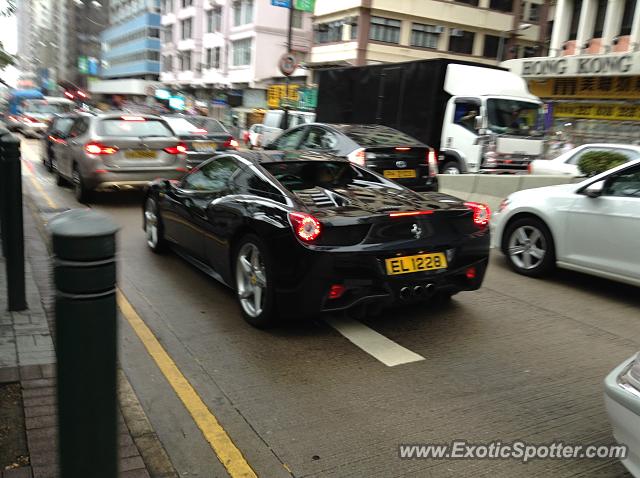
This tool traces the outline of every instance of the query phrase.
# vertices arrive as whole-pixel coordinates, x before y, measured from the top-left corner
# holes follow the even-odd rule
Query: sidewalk
[[[52,327],[44,307],[52,311],[51,285],[42,287],[49,297],[42,298],[34,276],[36,272],[40,280],[49,277],[49,260],[42,253],[46,248],[36,228],[30,210],[24,209],[26,262],[25,267],[28,310],[20,312],[8,312],[6,300],[6,274],[4,257],[0,257],[0,461],[0,478],[41,478],[58,477],[55,354]],[[119,476],[123,478],[150,478],[149,473],[122,414],[119,410]],[[35,248],[37,257],[31,257],[30,250]],[[126,380],[120,373],[119,381]],[[31,258],[36,266],[34,270]]]

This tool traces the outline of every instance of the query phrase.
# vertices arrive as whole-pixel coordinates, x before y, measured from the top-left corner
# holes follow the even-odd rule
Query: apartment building
[[[547,16],[547,8],[545,0],[459,0],[323,0],[316,3],[314,22],[314,44],[310,59],[310,66],[315,67],[395,62],[432,58],[451,58],[493,64],[505,59],[521,56],[537,56],[545,47]]]
[[[18,67],[21,72],[21,86],[39,87],[47,91],[54,89],[60,73],[61,55],[59,47],[62,34],[62,24],[58,0],[22,0],[17,3],[18,46],[17,51]]]
[[[272,5],[270,0],[163,0],[162,24],[164,28],[162,54],[161,81],[174,90],[193,94],[196,98],[250,108],[263,108],[267,106],[267,89],[273,85],[284,84],[285,80],[278,67],[278,60],[287,50],[287,36],[289,17],[289,9]],[[307,60],[311,47],[311,13],[292,10],[292,50],[301,64]],[[306,83],[307,70],[299,68],[291,76],[291,83],[301,85]]]
[[[102,51],[102,67],[101,78],[106,79],[131,79],[158,80],[160,73],[161,29],[160,0],[111,0],[110,10],[109,27],[101,33]]]
[[[640,9],[636,0],[557,0],[554,10],[549,56],[505,61],[504,65],[527,80],[531,91],[543,99],[547,105],[548,125],[574,144],[605,141],[609,142],[640,143],[640,107],[637,103],[640,99]]]

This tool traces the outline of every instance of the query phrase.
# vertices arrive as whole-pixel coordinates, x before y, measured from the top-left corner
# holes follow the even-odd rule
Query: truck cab
[[[441,173],[452,174],[483,172],[510,173],[526,170],[529,163],[543,153],[544,144],[542,120],[543,116],[540,102],[529,98],[506,96],[485,95],[487,96],[452,96],[448,101],[444,116],[441,141]]]

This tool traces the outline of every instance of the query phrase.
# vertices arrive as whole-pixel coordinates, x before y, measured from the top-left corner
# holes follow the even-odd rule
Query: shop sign
[[[640,52],[632,53],[617,53],[605,55],[575,55],[563,57],[544,57],[510,60],[502,64],[520,76],[527,78],[562,77],[583,76],[601,76],[634,75],[640,74]]]
[[[298,92],[299,97],[298,106],[297,108],[301,110],[314,110],[317,106],[318,92],[318,88],[300,88]]]
[[[605,120],[628,121],[640,121],[640,105],[618,104],[582,103],[558,103],[554,105],[553,114],[557,118],[603,119]]]
[[[532,94],[542,98],[565,98],[588,99],[616,99],[627,100],[640,99],[640,76],[621,76],[615,77],[606,76],[602,77],[584,77],[562,78],[553,78],[542,80],[529,80],[529,88]]]
[[[270,85],[267,90],[267,103],[269,108],[275,109],[280,108],[282,104],[282,100],[289,100],[296,103],[299,99],[298,93],[299,85],[295,84],[289,84],[287,93],[287,85],[283,84],[276,84],[274,85]]]
[[[294,3],[294,9],[302,11],[312,13],[314,12],[315,2],[315,0],[295,0]]]

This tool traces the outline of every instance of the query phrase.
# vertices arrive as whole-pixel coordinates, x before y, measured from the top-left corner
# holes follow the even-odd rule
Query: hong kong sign
[[[513,72],[526,78],[597,76],[640,75],[640,52],[634,53],[599,55],[580,55],[561,57],[545,57],[510,60],[505,62],[501,65],[508,68]]]

